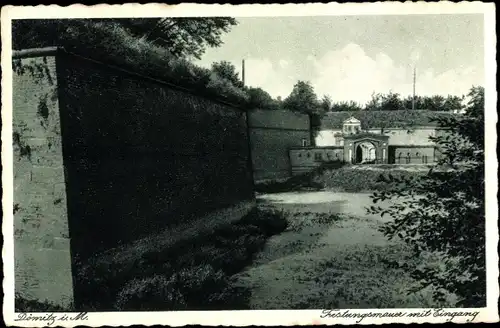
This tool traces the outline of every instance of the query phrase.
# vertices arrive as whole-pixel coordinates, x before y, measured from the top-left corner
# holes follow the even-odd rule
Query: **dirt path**
[[[403,289],[408,286],[409,280],[402,272],[387,268],[381,263],[382,258],[390,259],[401,256],[403,251],[400,244],[388,241],[376,228],[383,223],[380,217],[367,215],[364,208],[372,203],[368,194],[344,193],[324,192],[283,193],[258,196],[262,208],[274,208],[286,211],[290,219],[290,226],[285,232],[270,239],[265,248],[257,257],[253,266],[237,276],[237,285],[249,287],[252,291],[250,307],[254,309],[327,308],[422,307],[429,306],[428,295],[424,294],[410,297],[404,295]]]

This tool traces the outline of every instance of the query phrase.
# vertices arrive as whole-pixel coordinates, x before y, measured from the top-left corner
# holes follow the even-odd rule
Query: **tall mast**
[[[416,96],[415,92],[416,78],[416,67],[414,67],[413,78],[413,89],[412,106],[412,110],[415,110],[415,100]]]
[[[245,85],[245,61],[243,58],[242,63],[242,80],[244,87]]]

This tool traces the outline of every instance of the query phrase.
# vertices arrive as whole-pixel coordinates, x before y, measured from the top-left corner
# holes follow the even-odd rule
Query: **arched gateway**
[[[355,163],[358,164],[368,163],[372,163],[376,162],[377,158],[376,146],[371,142],[369,141],[364,141],[362,142],[357,144],[356,148],[356,152]]]
[[[358,133],[344,136],[344,156],[345,161],[355,164],[365,164],[388,163],[388,140],[389,136],[369,133]]]

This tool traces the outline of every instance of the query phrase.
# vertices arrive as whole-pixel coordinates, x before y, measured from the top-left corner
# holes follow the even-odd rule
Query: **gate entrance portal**
[[[388,143],[389,136],[378,134],[365,132],[349,135],[344,135],[344,152],[345,160],[353,164],[380,164],[387,163]]]
[[[356,164],[371,163],[375,163],[377,158],[376,157],[376,148],[374,144],[370,142],[366,141],[357,145],[356,150],[356,155],[355,162]]]

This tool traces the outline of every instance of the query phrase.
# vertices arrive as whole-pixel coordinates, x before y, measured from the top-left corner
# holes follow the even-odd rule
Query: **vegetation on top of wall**
[[[128,27],[113,20],[74,19],[70,20],[41,20],[34,22],[27,20],[13,21],[13,49],[23,49],[47,46],[61,46],[66,50],[101,62],[154,78],[175,84],[192,90],[200,94],[243,106],[247,105],[249,97],[245,91],[235,86],[230,81],[208,69],[196,66],[183,57],[176,56],[163,46],[158,45],[147,38],[134,36]],[[53,39],[56,33],[58,38]]]
[[[321,121],[322,127],[326,129],[341,129],[345,120],[352,116],[361,121],[362,129],[375,128],[405,128],[411,126],[435,126],[436,124],[433,120],[443,117],[449,117],[453,114],[449,112],[440,112],[421,110],[396,110],[394,111],[366,111],[352,112],[348,111],[336,112],[331,112],[324,116]]]

